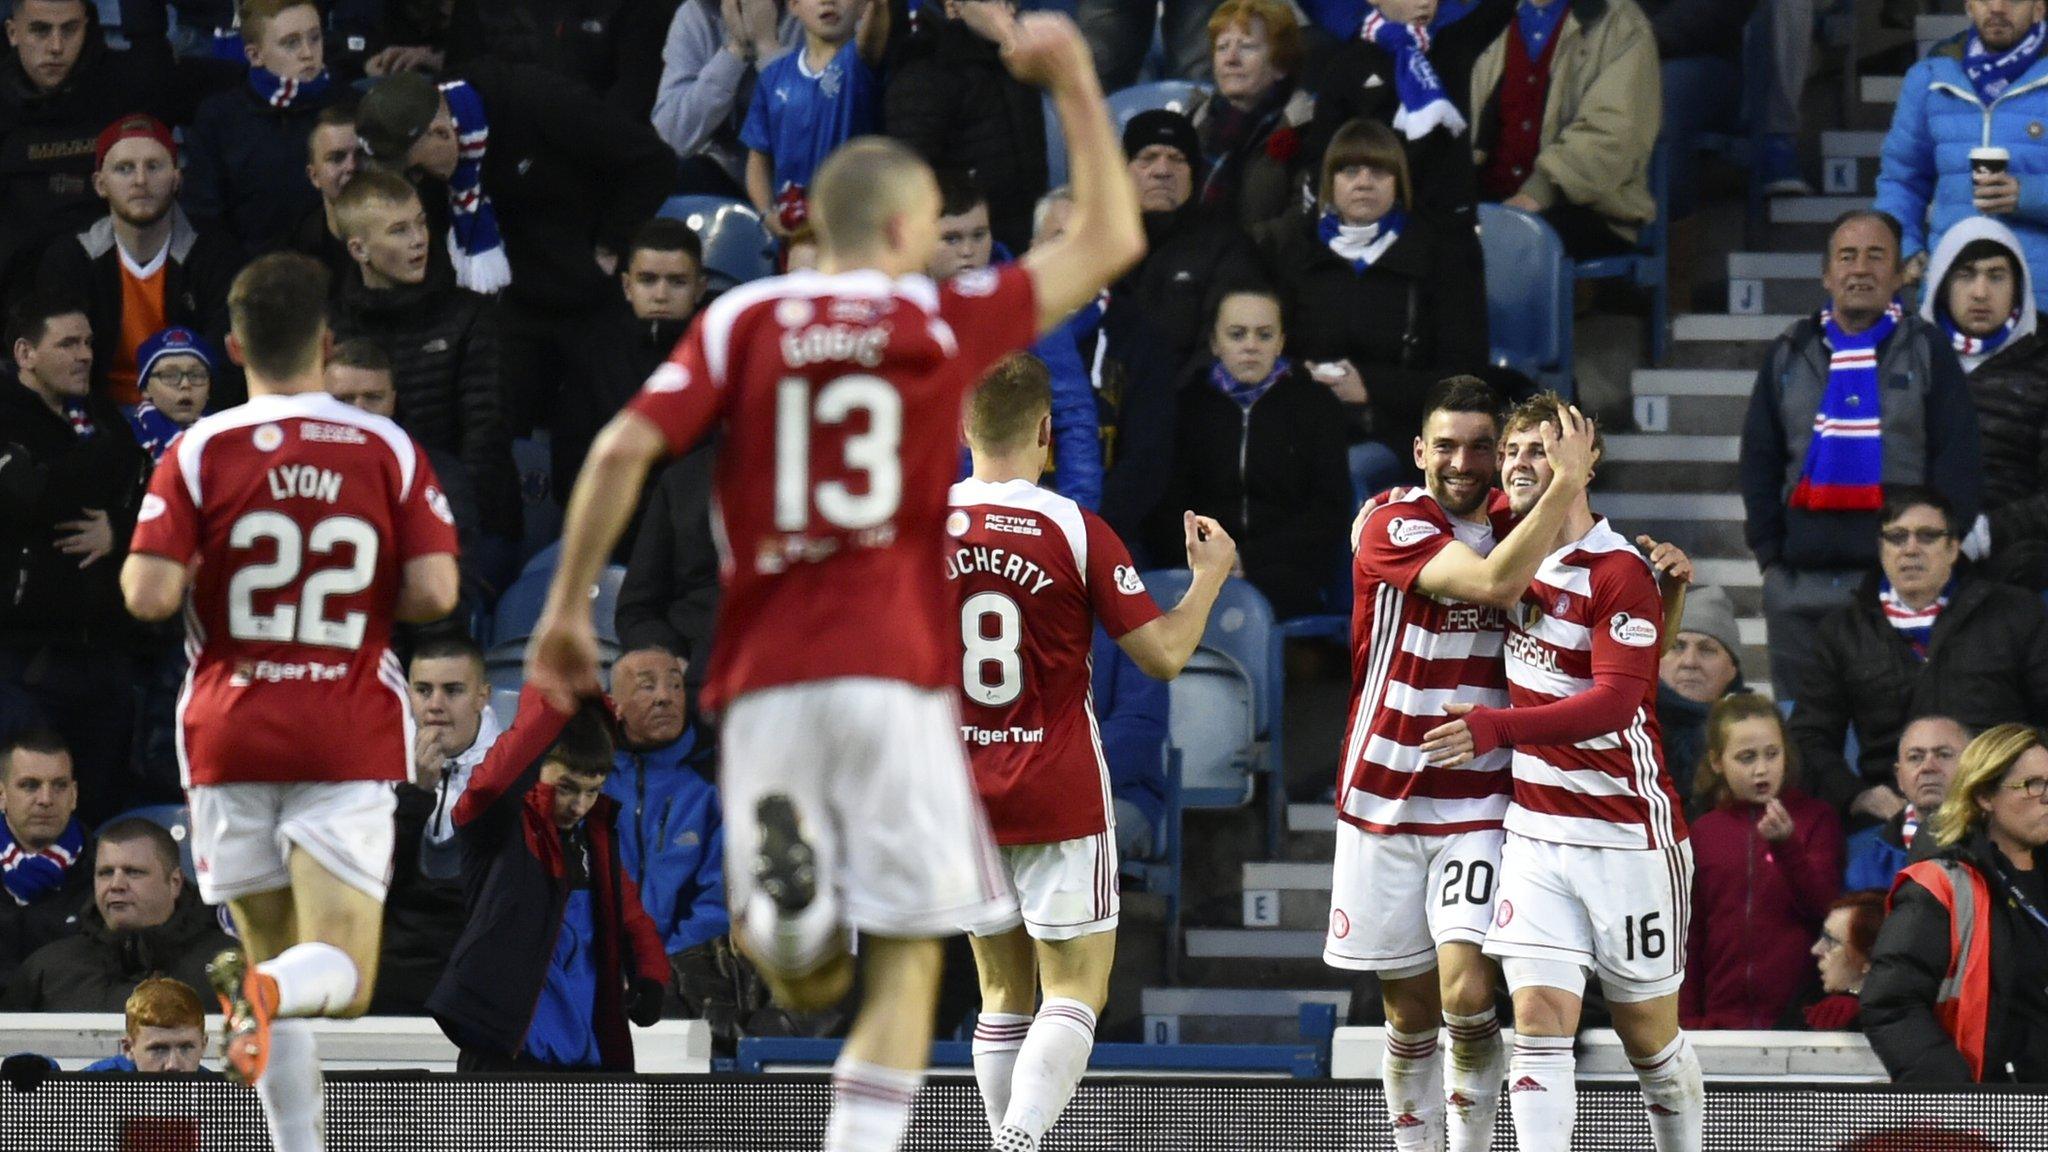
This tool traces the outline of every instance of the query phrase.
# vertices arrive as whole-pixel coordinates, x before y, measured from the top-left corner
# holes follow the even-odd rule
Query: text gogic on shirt
[[[405,675],[389,646],[404,564],[418,556],[457,552],[455,522],[425,454],[397,424],[317,394],[260,397],[194,424],[175,439],[153,472],[130,549],[187,564],[196,559],[186,611],[187,645],[192,661],[178,705],[178,753],[186,786],[252,782],[290,783],[410,779],[413,731]]]
[[[1431,598],[1415,587],[1422,571],[1440,551],[1456,539],[1484,557],[1513,526],[1504,495],[1491,493],[1486,523],[1476,524],[1449,516],[1423,486],[1387,493],[1360,530],[1353,566],[1352,703],[1338,805],[1340,818],[1372,832],[1438,835],[1501,827],[1510,789],[1506,752],[1497,750],[1455,769],[1427,764],[1419,749],[1426,732],[1448,721],[1445,706],[1453,702],[1500,708],[1508,702],[1500,653],[1507,619],[1501,609]]]
[[[1687,839],[1681,804],[1663,762],[1661,735],[1655,708],[1663,612],[1654,571],[1633,546],[1602,518],[1587,536],[1547,556],[1515,612],[1506,647],[1510,700],[1518,708],[1544,705],[1585,693],[1605,674],[1639,679],[1642,696],[1623,729],[1569,745],[1529,744],[1512,749],[1513,800],[1504,825],[1509,831],[1534,839],[1581,846],[1632,849],[1667,848]]]
[[[963,731],[980,793],[999,845],[1045,843],[1091,836],[1109,829],[1113,807],[1109,775],[1092,707],[1092,637],[1097,619],[1114,640],[1162,615],[1140,580],[1124,544],[1103,520],[1064,497],[1023,480],[999,484],[968,480],[953,485],[945,565],[957,596]]]
[[[749,690],[837,677],[876,677],[935,689],[958,684],[955,602],[945,585],[947,492],[958,470],[959,425],[964,398],[988,367],[1035,336],[1035,298],[1029,274],[1018,265],[966,273],[940,287],[920,275],[893,280],[878,272],[801,273],[755,282],[728,292],[708,307],[628,407],[659,427],[673,453],[689,449],[719,420],[725,424],[714,479],[713,512],[724,586],[705,691],[705,707],[718,710]]]

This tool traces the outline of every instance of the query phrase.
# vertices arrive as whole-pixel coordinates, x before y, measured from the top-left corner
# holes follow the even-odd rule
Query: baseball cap
[[[1125,126],[1122,139],[1124,152],[1127,158],[1136,156],[1151,145],[1165,145],[1179,150],[1191,166],[1199,166],[1203,158],[1199,137],[1191,121],[1183,114],[1165,109],[1153,109],[1135,115]]]
[[[95,148],[95,172],[104,166],[106,155],[115,144],[128,139],[149,139],[157,141],[169,152],[174,163],[179,151],[170,129],[156,118],[144,113],[132,113],[116,120],[101,132],[97,138]]]
[[[138,378],[144,380],[148,378],[156,362],[168,355],[192,355],[203,361],[211,372],[217,367],[216,358],[206,342],[192,329],[180,326],[171,326],[158,331],[143,341],[137,349]]]
[[[440,110],[442,98],[439,88],[430,80],[418,72],[405,71],[388,76],[372,87],[359,104],[356,117],[356,129],[360,146],[372,158],[387,164],[402,166],[412,146],[424,133]]]

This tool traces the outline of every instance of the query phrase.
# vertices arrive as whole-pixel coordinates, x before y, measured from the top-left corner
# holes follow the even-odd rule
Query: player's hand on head
[[[1538,429],[1547,456],[1557,477],[1583,487],[1590,481],[1594,464],[1594,422],[1573,406],[1567,406],[1560,413],[1560,426],[1554,427],[1546,423]]]
[[[1636,543],[1645,553],[1661,581],[1676,584],[1690,584],[1694,576],[1694,568],[1688,555],[1676,545],[1668,542],[1659,542],[1645,533],[1636,537]]]
[[[1458,767],[1473,760],[1476,755],[1476,743],[1469,725],[1462,717],[1475,710],[1475,705],[1468,703],[1452,703],[1445,706],[1446,715],[1454,717],[1450,722],[1430,729],[1419,748],[1428,763],[1435,766]]]
[[[573,712],[582,699],[600,696],[601,690],[598,680],[599,648],[586,608],[580,619],[564,620],[548,617],[529,645],[525,677],[559,712]]]
[[[1235,542],[1216,520],[1186,510],[1184,514],[1184,530],[1186,554],[1190,569],[1196,572],[1230,572],[1235,570],[1237,551]]]

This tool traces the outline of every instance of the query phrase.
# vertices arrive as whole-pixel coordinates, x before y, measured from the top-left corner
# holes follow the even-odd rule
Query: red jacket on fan
[[[1781,843],[1768,842],[1755,830],[1763,806],[1730,801],[1693,822],[1694,890],[1686,979],[1681,992],[1681,1022],[1687,1029],[1771,1029],[1818,978],[1811,950],[1840,886],[1844,859],[1844,836],[1831,806],[1788,787],[1779,797],[1794,822],[1794,832]]]

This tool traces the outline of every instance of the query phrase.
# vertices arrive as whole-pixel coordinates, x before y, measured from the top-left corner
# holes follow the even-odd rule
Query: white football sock
[[[1687,1035],[1681,1034],[1657,1054],[1645,1060],[1632,1060],[1643,1094],[1656,1152],[1699,1152],[1702,1144],[1704,1093],[1701,1065]]]
[[[925,1073],[895,1069],[842,1057],[834,1065],[832,1108],[823,1152],[896,1152],[909,1125],[913,1103]]]
[[[1408,1033],[1389,1026],[1385,1030],[1386,1053],[1381,1067],[1389,1121],[1392,1126],[1394,1144],[1398,1152],[1439,1152],[1443,1144],[1445,1101],[1442,1058],[1437,1031]]]
[[[972,1055],[976,1081],[984,1101],[992,1135],[1001,1128],[1009,1106],[1014,1069],[1033,1019],[1029,1015],[983,1012],[978,1017],[972,1044]]]
[[[1036,1142],[1051,1127],[1066,1106],[1085,1072],[1093,1046],[1096,1015],[1088,1005],[1069,998],[1047,997],[1031,1025],[1014,1067],[1010,1103],[1004,1117],[1004,1127],[1016,1127]]]
[[[340,948],[322,942],[307,942],[292,946],[275,958],[257,965],[257,969],[276,980],[279,1000],[277,1015],[281,1017],[327,1016],[339,1012],[353,1000],[357,991],[359,975],[353,959]]]
[[[793,916],[785,917],[772,898],[757,890],[747,902],[744,915],[733,926],[746,943],[750,959],[780,976],[795,977],[812,972],[832,958],[840,948],[838,905],[836,896],[822,888],[810,904]]]
[[[323,1080],[317,1057],[316,1042],[310,1022],[303,1020],[278,1020],[272,1023],[267,1067],[254,1085],[276,1152],[321,1152],[324,1147]]]
[[[1489,1007],[1484,1012],[1468,1016],[1444,1013],[1451,1039],[1448,1066],[1445,1075],[1447,1115],[1447,1145],[1450,1152],[1486,1152],[1490,1150],[1507,1058],[1495,1010]]]
[[[1510,1110],[1518,1148],[1523,1152],[1570,1152],[1576,1109],[1574,1037],[1516,1036],[1508,1073]]]

